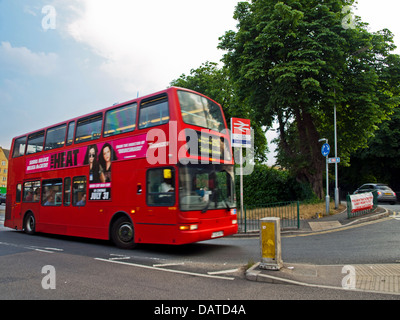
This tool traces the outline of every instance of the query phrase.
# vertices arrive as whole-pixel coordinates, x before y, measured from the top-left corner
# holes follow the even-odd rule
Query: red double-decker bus
[[[220,105],[203,95],[187,89],[172,87],[165,90],[120,104],[14,138],[12,142],[9,166],[5,221],[6,227],[22,230],[29,234],[39,232],[100,239],[109,239],[122,248],[133,248],[137,243],[184,244],[231,235],[237,232],[236,202],[234,188],[233,160],[229,135],[225,119]]]

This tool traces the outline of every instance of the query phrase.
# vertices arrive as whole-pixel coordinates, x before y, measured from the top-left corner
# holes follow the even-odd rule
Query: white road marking
[[[174,263],[158,264],[153,264],[153,267],[159,268],[160,267],[175,266],[179,265],[183,265],[186,263],[181,262],[183,263]]]
[[[48,253],[52,254],[56,252],[53,251],[46,250],[40,249],[35,248],[37,249],[30,248],[26,248],[29,249],[40,252]]]
[[[394,218],[395,219],[400,221],[400,212],[393,212],[393,213],[390,217]]]
[[[34,246],[27,246],[10,243],[2,242],[0,242],[0,245],[3,245],[10,246],[18,248],[22,248],[39,252],[49,253],[51,254],[56,252],[60,252],[64,251],[63,249],[53,248],[45,248]]]
[[[220,271],[208,272],[209,275],[214,275],[221,274],[232,273],[236,272],[240,270],[239,268],[235,268],[237,269],[222,270]]]
[[[131,258],[128,256],[121,256],[119,257],[109,258],[109,260],[128,260]]]
[[[226,280],[232,280],[236,279],[232,277],[227,277],[211,275],[197,273],[184,271],[169,269],[162,268],[158,268],[153,266],[149,266],[132,263],[125,262],[112,260],[108,259],[99,258],[95,258],[95,260],[112,263],[125,265],[135,267],[147,269],[160,271],[167,272],[182,274],[195,276],[200,277],[219,279]]]
[[[65,250],[57,248],[44,247],[32,246],[27,246],[29,247],[24,247],[24,248],[36,251],[48,253],[62,252]]]
[[[55,248],[47,247],[43,249],[50,250],[59,252],[63,252],[65,250],[63,249]]]

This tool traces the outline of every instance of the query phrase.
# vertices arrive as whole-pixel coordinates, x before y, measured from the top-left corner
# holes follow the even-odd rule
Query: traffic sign
[[[338,157],[336,158],[328,158],[328,163],[340,163],[340,158]]]
[[[231,118],[231,137],[232,147],[240,148],[239,156],[240,172],[240,204],[241,212],[244,212],[243,193],[243,169],[242,152],[242,148],[251,148],[252,146],[251,134],[252,132],[250,119]]]
[[[251,123],[249,119],[231,118],[231,121],[232,147],[238,147],[251,148]]]
[[[321,151],[322,155],[325,157],[327,157],[329,155],[330,151],[330,145],[327,143],[326,143],[322,146]]]

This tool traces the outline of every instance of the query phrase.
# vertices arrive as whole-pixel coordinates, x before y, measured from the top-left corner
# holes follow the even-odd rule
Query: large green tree
[[[392,76],[392,70],[398,67],[399,60],[390,55],[390,51],[394,49],[393,36],[388,29],[374,34],[367,31],[367,25],[357,18],[353,24],[349,24],[347,6],[354,4],[352,0],[254,0],[250,2],[239,2],[233,16],[238,22],[238,31],[229,31],[221,38],[220,47],[227,51],[223,59],[239,98],[252,108],[255,115],[264,125],[269,126],[275,119],[279,124],[279,145],[278,162],[288,169],[300,180],[310,183],[317,196],[323,197],[323,175],[325,160],[321,154],[320,138],[328,138],[333,146],[333,110],[336,103],[338,118],[338,136],[339,154],[345,162],[348,161],[350,153],[361,147],[365,147],[368,140],[373,134],[380,122],[387,118],[398,103],[398,93],[391,88],[399,86],[398,78]]]

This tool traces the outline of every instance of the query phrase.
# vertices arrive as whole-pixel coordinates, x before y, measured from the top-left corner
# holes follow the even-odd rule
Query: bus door
[[[102,202],[94,201],[88,201],[89,196],[88,185],[86,176],[77,176],[72,178],[70,189],[71,198],[69,198],[70,202],[70,206],[68,210],[68,217],[69,221],[68,234],[70,235],[83,237],[104,238],[104,223],[106,211]],[[68,190],[68,186],[65,186],[64,190]],[[66,200],[69,197],[65,196]]]
[[[147,215],[150,221],[155,224],[163,224],[165,225],[176,224],[177,215],[176,192],[176,186],[175,179],[176,177],[174,168],[156,168],[147,170],[147,193],[146,197],[147,207]]]
[[[23,219],[21,210],[22,192],[22,182],[17,182],[16,188],[15,197],[14,199],[11,199],[11,218],[13,221],[13,227],[18,225],[18,228],[22,229],[22,219]]]
[[[59,178],[53,179],[42,180],[42,189],[41,204],[40,215],[39,220],[41,225],[46,229],[45,232],[64,233],[68,222],[65,210],[63,210],[63,179]]]
[[[87,180],[86,176],[77,176],[68,181],[68,186],[65,186],[65,189],[69,189],[69,193],[68,200],[70,206],[68,212],[70,229],[74,235],[79,233],[79,230],[83,228],[87,223],[88,218],[85,210],[87,203],[87,184]]]

